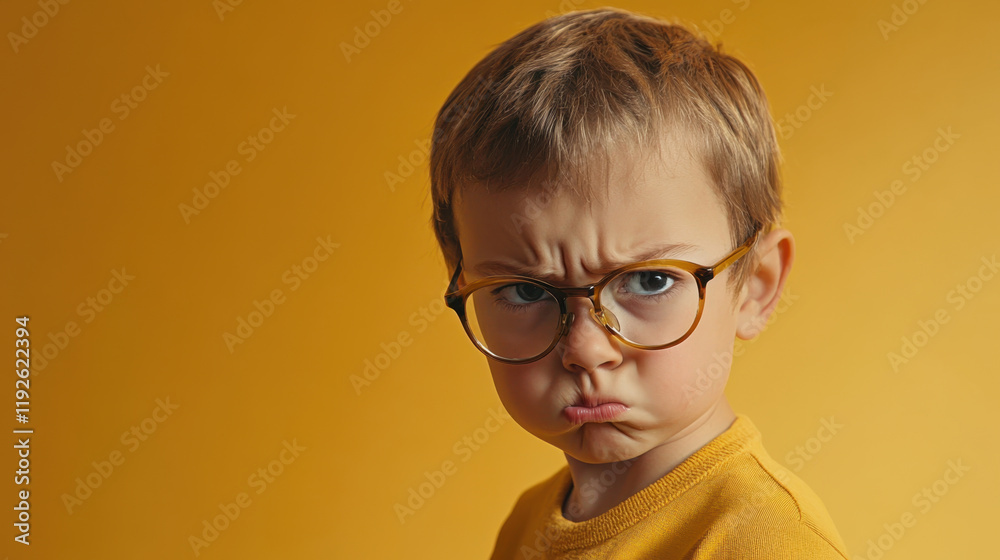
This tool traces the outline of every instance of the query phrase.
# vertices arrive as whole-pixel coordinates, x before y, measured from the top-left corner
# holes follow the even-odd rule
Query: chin
[[[646,451],[641,444],[623,433],[609,423],[589,423],[581,426],[564,435],[559,442],[550,442],[575,460],[590,464],[601,464],[612,463],[632,459],[642,454]]]
[[[627,461],[636,458],[639,454],[627,452],[623,450],[612,450],[603,450],[599,453],[593,453],[588,450],[563,450],[567,455],[580,462],[593,465],[601,465]]]

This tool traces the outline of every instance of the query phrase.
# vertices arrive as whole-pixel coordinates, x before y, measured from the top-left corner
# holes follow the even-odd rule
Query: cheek
[[[548,375],[538,367],[532,365],[514,366],[492,362],[490,367],[495,387],[499,397],[505,408],[518,423],[522,425],[534,419],[541,418],[548,407],[544,405],[551,383]]]
[[[696,330],[683,342],[677,346],[663,351],[633,354],[641,372],[650,372],[642,384],[649,388],[649,398],[667,410],[678,411],[703,408],[704,404],[715,400],[724,390],[733,356],[732,352],[735,333],[735,322],[728,306],[729,302],[715,294],[716,298],[712,305],[707,304]]]
[[[635,356],[636,366],[642,377],[643,396],[651,410],[668,411],[674,414],[687,408],[699,364],[700,351],[688,343],[693,342],[690,337],[679,346],[661,351],[652,351]]]
[[[730,350],[735,339],[736,327],[739,318],[738,311],[734,309],[732,301],[733,296],[727,284],[728,275],[715,280],[710,284],[706,298],[705,307],[701,320],[706,325],[699,325],[698,331],[705,327],[702,338],[707,339],[712,338],[716,339],[713,344],[718,347],[724,347],[727,343]],[[697,330],[695,334],[699,334]]]
[[[735,315],[730,305],[729,293],[721,290],[708,295],[715,297],[709,297],[700,324],[690,339],[683,344],[691,343],[689,350],[693,353],[690,364],[686,372],[687,377],[685,381],[686,393],[685,401],[691,403],[713,400],[724,391],[733,359],[733,347],[735,339],[736,321]]]

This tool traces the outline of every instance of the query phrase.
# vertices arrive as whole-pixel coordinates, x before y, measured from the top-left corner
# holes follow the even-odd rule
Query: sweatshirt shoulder
[[[721,478],[720,492],[721,496],[720,531],[707,535],[709,548],[722,547],[717,552],[741,552],[740,557],[758,557],[741,555],[751,551],[767,558],[807,558],[848,560],[846,547],[822,500],[806,483],[768,455],[759,441],[730,463]]]
[[[568,483],[570,478],[568,466],[564,466],[548,477],[536,483],[522,492],[518,498],[512,510],[511,514],[518,513],[520,509],[529,508],[527,509],[536,510],[540,507],[551,505],[557,499],[556,495],[562,488],[568,488]]]

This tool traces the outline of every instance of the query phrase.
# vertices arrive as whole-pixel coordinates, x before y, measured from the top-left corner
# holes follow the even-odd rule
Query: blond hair
[[[737,247],[756,230],[767,230],[781,219],[780,153],[764,90],[746,65],[676,22],[670,23],[614,8],[570,12],[543,20],[502,43],[472,68],[447,98],[436,118],[430,157],[430,172],[434,231],[449,269],[454,269],[461,255],[453,210],[455,200],[464,188],[505,189],[560,185],[576,189],[599,168],[607,169],[612,151],[643,153],[659,147],[664,127],[675,126],[689,134],[693,154],[704,166],[727,213],[732,245]],[[750,253],[734,265],[730,283],[741,287],[756,256]]]

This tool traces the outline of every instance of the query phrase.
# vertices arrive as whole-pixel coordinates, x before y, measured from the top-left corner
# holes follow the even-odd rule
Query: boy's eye
[[[645,270],[628,273],[622,282],[624,288],[627,292],[640,295],[656,295],[664,293],[668,290],[675,284],[676,280],[671,274],[665,271],[655,270]]]
[[[511,303],[520,304],[524,304],[533,303],[544,299],[549,295],[546,291],[537,285],[524,283],[514,284],[504,286],[497,291],[503,298]]]

